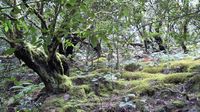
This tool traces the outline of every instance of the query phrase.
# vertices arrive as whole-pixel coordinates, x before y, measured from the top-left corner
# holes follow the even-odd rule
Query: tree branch
[[[169,18],[168,21],[174,21],[181,18],[192,15],[196,14],[200,12],[200,10],[196,10],[198,11],[192,12],[187,14],[174,16],[168,17]],[[163,21],[164,20],[156,20],[158,21],[153,21],[140,26],[140,27],[137,28],[139,29],[146,26],[150,25],[154,23],[159,23]]]
[[[46,22],[40,13],[35,9],[30,7],[26,2],[26,0],[23,0],[24,5],[28,8],[32,9],[34,13],[40,20],[42,25],[41,26],[45,28],[47,31],[48,28],[46,24]]]
[[[60,12],[61,8],[61,5],[57,4],[55,7],[55,15],[53,21],[51,23],[51,32],[54,32],[55,30],[56,25],[58,16]]]
[[[13,21],[16,21],[17,19],[13,17],[12,16],[5,13],[2,13],[0,14],[8,18]]]
[[[0,39],[4,40],[8,43],[10,44],[14,44],[15,42],[5,37],[1,37],[0,35]]]
[[[10,6],[4,7],[0,7],[0,10],[7,9],[14,8],[21,5],[24,5],[23,1],[22,3],[16,4],[15,6],[11,6],[13,5],[6,3]],[[29,4],[41,2],[42,1],[34,1],[30,2],[27,2],[27,4]]]
[[[37,25],[37,24],[32,21],[27,17],[27,19],[30,23],[31,24],[33,25],[40,30],[42,29]]]

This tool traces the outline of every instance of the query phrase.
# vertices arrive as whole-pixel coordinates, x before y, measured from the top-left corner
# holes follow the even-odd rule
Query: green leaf
[[[4,27],[5,32],[8,32],[9,28],[7,25],[7,23]]]
[[[5,55],[12,55],[15,51],[17,49],[13,48],[10,48],[6,50],[2,53]]]
[[[65,40],[65,44],[68,48],[70,46],[74,47],[74,44],[68,40]]]

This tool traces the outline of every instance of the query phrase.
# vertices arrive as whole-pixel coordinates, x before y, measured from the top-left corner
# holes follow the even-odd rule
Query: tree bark
[[[52,93],[67,92],[71,88],[72,84],[68,77],[66,75],[68,74],[69,68],[66,58],[62,55],[58,53],[52,58],[50,58],[46,55],[44,51],[31,45],[32,44],[24,44],[23,42],[23,44],[12,46],[16,49],[15,54],[15,56],[23,61],[26,65],[37,73],[41,79],[45,86],[46,91]]]
[[[154,38],[156,43],[158,44],[160,52],[161,51],[166,51],[164,44],[163,46],[163,41],[161,37],[159,36],[155,36]],[[162,22],[160,22],[158,27],[156,28],[155,29],[156,33],[160,33],[160,27],[162,26]]]
[[[188,50],[184,42],[187,38],[188,29],[187,26],[189,21],[187,19],[184,23],[183,28],[183,36],[181,40],[181,46],[184,52],[184,53],[188,53]]]

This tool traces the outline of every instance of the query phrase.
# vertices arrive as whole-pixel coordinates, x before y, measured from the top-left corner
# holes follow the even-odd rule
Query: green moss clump
[[[91,89],[90,84],[84,84],[86,85],[81,85],[80,88],[83,88],[85,92],[86,94],[87,92],[87,94],[91,92]]]
[[[188,69],[187,71],[190,72],[199,72],[200,70],[200,64],[198,65],[194,64],[196,65],[191,65]]]
[[[105,57],[101,57],[95,60],[93,60],[93,68],[97,69],[98,68],[105,68],[105,64],[107,63],[107,59]]]
[[[183,83],[192,76],[190,73],[173,73],[175,74],[170,74],[166,75],[166,77],[162,80],[166,83],[172,83],[176,84]]]
[[[101,57],[93,61],[93,63],[103,63],[107,61],[108,60],[104,57]]]
[[[72,82],[70,78],[64,75],[59,75],[58,78],[59,76],[59,80],[60,84],[59,82],[59,88],[65,90],[63,91],[68,91],[73,87]]]
[[[150,78],[146,78],[148,79],[140,80],[136,80],[131,82],[132,87],[131,91],[132,91],[140,95],[147,95],[151,96],[154,95],[155,91],[157,91],[158,88],[161,89],[164,87],[160,86],[160,84],[159,80],[157,80],[159,81],[155,80],[156,83],[153,82],[155,81]]]
[[[128,80],[135,80],[148,78],[152,77],[156,77],[157,75],[158,74],[154,74],[142,72],[123,72],[122,74],[122,78],[124,78]]]
[[[70,94],[77,98],[81,98],[82,99],[86,98],[86,94],[85,91],[84,86],[74,86],[69,92]]]
[[[168,74],[168,75],[160,73],[154,74],[142,72],[123,72],[122,74],[122,78],[126,79],[124,80],[119,80],[117,81],[121,86],[122,87],[130,86],[131,85],[130,91],[134,92],[138,94],[142,94],[153,95],[155,91],[165,88],[169,86],[173,86],[175,84],[183,83],[191,77],[193,76],[192,74],[187,72],[185,73],[176,73]]]
[[[152,74],[157,73],[161,73],[164,69],[165,67],[162,65],[158,66],[154,67],[156,66],[145,66],[142,71],[145,72],[150,73],[154,73]]]
[[[141,82],[143,83],[137,82],[133,82],[133,85],[137,85],[133,90],[142,95],[146,95],[145,94],[152,96],[150,95],[153,95],[155,91],[154,87],[150,87],[152,86],[146,81]]]
[[[64,112],[63,107],[66,105],[64,104],[68,101],[65,101],[63,95],[65,94],[60,94],[58,95],[51,95],[50,97],[46,98],[44,102],[41,107],[41,110],[44,111],[51,111],[51,109],[58,110],[60,111],[58,112]]]
[[[162,63],[157,66],[144,66],[142,71],[144,72],[156,74],[154,73],[163,73],[167,68],[170,73],[185,72],[193,72],[197,71],[198,68],[200,68],[200,60],[186,59],[183,60],[171,61],[167,63]]]
[[[174,61],[170,62],[170,67],[171,69],[182,68],[183,69],[182,72],[193,72],[194,68],[198,66],[200,66],[200,60],[186,59],[182,60]]]
[[[133,63],[129,64],[124,66],[124,70],[132,72],[139,70],[141,67],[141,65]]]

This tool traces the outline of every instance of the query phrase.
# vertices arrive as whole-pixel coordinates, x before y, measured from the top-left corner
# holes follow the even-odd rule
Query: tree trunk
[[[148,39],[144,39],[144,45],[146,54],[147,53],[149,53],[148,48],[149,50],[149,44],[151,43]]]
[[[98,59],[100,57],[101,57],[102,50],[101,49],[101,43],[99,41],[96,46],[97,47],[93,47],[94,50],[97,54]]]
[[[159,36],[155,36],[154,38],[156,43],[158,44],[160,52],[161,51],[166,51],[164,44],[163,46],[163,41],[161,37]],[[160,22],[158,27],[156,28],[155,29],[156,33],[158,33],[159,35],[160,31],[160,27],[162,26],[162,22]]]
[[[70,89],[72,84],[68,77],[66,75],[68,74],[69,68],[66,58],[62,55],[57,53],[56,54],[53,58],[50,59],[45,53],[44,51],[31,45],[32,44],[22,44],[13,46],[11,46],[16,48],[15,55],[15,56],[23,61],[26,65],[37,73],[41,79],[45,86],[46,91],[52,93],[66,92],[67,91]]]
[[[186,46],[182,40],[181,43],[180,43],[183,50],[186,55],[188,52],[188,50]]]
[[[189,21],[187,19],[184,23],[183,28],[183,36],[181,40],[181,46],[184,52],[184,53],[188,53],[188,50],[184,42],[185,40],[186,42],[188,30],[187,26]]]

